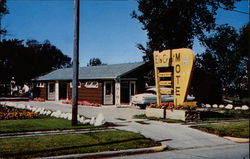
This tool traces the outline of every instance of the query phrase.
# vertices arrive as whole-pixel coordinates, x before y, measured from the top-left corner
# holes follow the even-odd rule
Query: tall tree
[[[139,15],[135,10],[132,14],[132,17],[137,19],[143,25],[142,29],[147,31],[147,35],[149,40],[144,48],[143,44],[138,44],[138,48],[143,51],[144,55],[143,57],[145,61],[152,61],[152,52],[156,50],[172,49],[177,48],[192,48],[194,37],[196,37],[201,41],[204,37],[205,32],[209,32],[216,26],[215,21],[215,17],[217,13],[218,8],[223,8],[229,10],[234,8],[235,2],[241,0],[138,0],[138,9],[140,13]]]
[[[232,27],[227,25],[222,25],[216,28],[216,32],[209,37],[204,40],[203,44],[206,46],[205,55],[209,55],[213,57],[215,62],[217,63],[217,67],[211,71],[217,72],[216,73],[216,74],[220,79],[223,85],[223,87],[235,87],[237,82],[237,77],[240,70],[239,65],[241,60],[241,56],[240,56],[238,51],[239,49],[238,47],[239,35],[236,30]],[[204,67],[206,72],[211,68],[211,65],[203,65],[203,69]],[[203,61],[207,61],[203,56]]]
[[[93,66],[104,65],[106,64],[103,64],[101,60],[98,58],[92,58],[88,61],[90,62],[86,65],[89,66]]]
[[[2,39],[2,35],[6,34],[7,31],[6,30],[2,28],[2,20],[3,16],[9,13],[8,8],[7,10],[6,0],[0,0],[0,42]]]
[[[247,65],[248,61],[247,54],[248,47],[247,34],[247,27],[243,25],[243,27],[238,34],[236,29],[228,25],[221,25],[216,28],[214,33],[208,37],[204,39],[203,44],[206,48],[205,53],[198,56],[197,61],[197,69],[210,74],[218,78],[223,87],[224,88],[234,94],[230,95],[241,95],[242,90],[247,90],[247,80],[248,82],[247,73]]]
[[[36,77],[46,73],[53,70],[60,68],[69,67],[71,66],[71,58],[65,55],[57,48],[48,41],[41,44],[35,40],[31,40],[27,41],[26,46],[23,40],[12,39],[14,40],[3,40],[0,44],[0,73],[1,75],[0,82],[9,83],[13,76],[18,83],[27,82]]]

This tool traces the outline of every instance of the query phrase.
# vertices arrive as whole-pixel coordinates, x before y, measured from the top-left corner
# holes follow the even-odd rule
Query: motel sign
[[[186,98],[188,89],[190,84],[193,66],[195,59],[194,53],[191,49],[184,48],[180,49],[165,50],[161,52],[157,51],[154,52],[154,62],[155,76],[157,95],[157,104],[161,106],[161,95],[166,94],[170,94],[174,96],[174,106],[182,105],[184,102]]]

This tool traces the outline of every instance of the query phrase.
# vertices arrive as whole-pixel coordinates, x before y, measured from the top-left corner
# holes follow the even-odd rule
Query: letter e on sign
[[[180,87],[176,87],[175,90],[176,94],[174,95],[179,96],[180,96]]]

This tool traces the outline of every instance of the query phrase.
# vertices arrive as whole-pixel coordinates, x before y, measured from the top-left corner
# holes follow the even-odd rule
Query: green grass
[[[94,126],[88,125],[71,126],[71,121],[69,120],[62,119],[50,117],[43,117],[45,118],[37,119],[31,119],[13,120],[0,120],[0,133],[20,132],[25,131],[33,131],[52,130],[57,130],[72,129],[91,128],[95,128]],[[104,127],[106,126],[113,125],[108,123]]]
[[[134,121],[137,123],[144,125],[149,125],[150,123],[143,121]]]
[[[215,110],[207,111],[202,111],[200,112],[201,120],[204,121],[209,121],[222,120],[226,120],[243,119],[249,119],[249,111],[243,110],[231,110],[213,109]]]
[[[226,123],[214,124],[198,126],[192,126],[192,128],[198,129],[202,131],[204,131],[210,133],[216,134],[220,136],[227,136],[236,137],[245,138],[249,138],[249,121],[245,121],[247,122],[236,122]]]
[[[28,137],[16,138],[0,139],[0,151],[1,157],[11,157],[16,158],[46,156],[60,155],[64,154],[83,153],[94,152],[107,151],[127,149],[136,148],[142,148],[146,147],[159,146],[160,143],[148,139],[141,135],[130,132],[124,131],[106,131],[108,132],[81,134],[74,134],[58,135],[44,136]]]
[[[183,123],[183,121],[181,120],[170,119],[166,119],[154,117],[148,117],[144,114],[139,114],[141,115],[134,115],[133,118],[140,119],[144,119],[153,120],[165,122],[170,123]]]

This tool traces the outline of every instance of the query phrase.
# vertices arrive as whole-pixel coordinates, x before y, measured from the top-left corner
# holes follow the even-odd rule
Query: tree
[[[248,60],[246,52],[248,48],[246,37],[247,39],[246,25],[241,29],[239,34],[236,29],[226,24],[225,25],[221,25],[216,28],[214,33],[208,37],[204,38],[203,44],[206,48],[205,53],[198,56],[197,61],[196,69],[200,70],[217,78],[220,82],[222,86],[227,91],[223,93],[227,94],[231,91],[231,96],[241,96],[241,91],[247,89],[247,64]]]
[[[7,31],[4,29],[2,29],[2,17],[7,14],[9,13],[8,8],[7,10],[6,0],[0,0],[0,42],[2,39],[2,35],[6,34]]]
[[[103,64],[101,60],[98,58],[92,58],[88,61],[90,62],[86,65],[89,66],[93,66],[104,65],[106,64]]]
[[[239,46],[239,55],[241,56],[241,60],[240,67],[242,80],[239,82],[241,89],[245,90],[245,91],[246,96],[250,96],[249,95],[247,91],[249,87],[248,82],[248,77],[250,77],[246,75],[250,73],[248,72],[250,68],[249,60],[248,59],[249,54],[250,38],[249,40],[250,34],[250,23],[247,23],[249,24],[243,26],[240,30],[240,35],[238,44]]]
[[[152,55],[153,51],[157,50],[161,51],[166,49],[185,48],[192,48],[194,39],[195,36],[201,41],[205,36],[205,32],[210,32],[216,26],[215,22],[215,18],[218,8],[223,8],[229,10],[234,8],[234,3],[241,0],[173,0],[138,0],[138,9],[141,14],[136,13],[135,10],[132,14],[132,17],[137,19],[143,25],[142,29],[147,31],[147,35],[149,40],[145,47],[141,44],[136,45],[145,55],[143,56],[144,60],[152,62]]]
[[[239,65],[241,60],[241,56],[239,55],[238,48],[239,35],[236,30],[232,27],[227,25],[222,25],[216,28],[216,32],[209,37],[204,39],[203,44],[206,48],[205,53],[203,56],[205,55],[209,55],[213,57],[217,65],[212,71],[216,73],[216,74],[220,79],[222,83],[223,87],[236,87],[237,80],[238,74],[240,70]],[[204,69],[205,67],[205,71],[210,71],[208,70],[212,67],[211,66],[202,64]],[[203,62],[207,60],[203,58]]]
[[[0,44],[0,72],[1,76],[0,83],[9,83],[13,76],[17,82],[17,83],[21,84],[25,82],[29,82],[32,79],[46,73],[59,68],[70,67],[71,65],[71,58],[65,55],[57,48],[48,41],[41,44],[35,40],[30,40],[26,42],[25,46],[23,40],[12,39],[14,40],[3,40]]]

